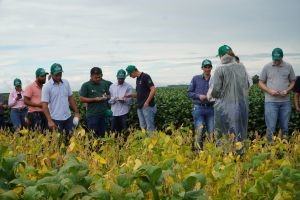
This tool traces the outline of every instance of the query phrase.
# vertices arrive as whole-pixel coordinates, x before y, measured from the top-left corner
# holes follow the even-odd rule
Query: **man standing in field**
[[[268,141],[272,141],[273,134],[276,130],[277,121],[279,121],[280,128],[282,129],[284,137],[288,137],[288,125],[290,117],[291,111],[291,106],[289,92],[293,89],[295,82],[296,77],[293,69],[292,65],[288,63],[283,60],[283,51],[279,48],[275,48],[272,52],[272,61],[264,66],[259,78],[259,87],[264,91],[265,95],[265,120],[267,128],[266,133]]]
[[[27,119],[27,123],[31,129],[37,129],[43,131],[48,127],[47,123],[47,119],[43,111],[41,99],[42,93],[42,88],[46,81],[46,75],[50,74],[46,72],[44,72],[46,71],[42,68],[38,68],[35,73],[36,75],[36,80],[25,88],[24,97],[24,101],[25,103],[28,107]]]
[[[86,116],[87,124],[89,130],[94,131],[96,136],[104,137],[106,130],[105,118],[105,114],[109,108],[108,107],[109,92],[109,88],[112,83],[103,79],[102,80],[103,73],[102,75],[102,70],[98,67],[93,67],[90,71],[90,80],[86,82],[81,86],[80,93],[80,101],[87,104]]]
[[[147,134],[151,134],[155,129],[155,124],[154,120],[157,109],[154,98],[155,94],[155,90],[156,90],[153,82],[151,78],[147,73],[141,72],[134,65],[130,65],[126,68],[127,74],[127,76],[129,76],[132,78],[136,78],[136,91],[137,105],[138,109],[137,110],[139,121],[140,127],[147,130]]]
[[[62,74],[63,70],[61,65],[55,62],[51,67],[51,79],[43,86],[42,91],[42,100],[41,98],[43,110],[48,122],[48,127],[53,130],[57,128],[60,133],[65,132],[68,137],[72,133],[73,125],[73,118],[71,115],[70,106],[75,113],[75,117],[80,118],[80,115],[68,81],[66,79],[62,79]]]
[[[125,132],[127,129],[127,123],[128,115],[131,103],[132,103],[132,86],[125,82],[126,74],[125,70],[121,69],[117,72],[117,83],[112,84],[109,89],[109,90],[111,97],[109,101],[113,115],[112,120],[112,126],[111,130],[118,133]]]
[[[214,102],[210,102],[207,97],[207,93],[209,88],[209,83],[211,76],[212,64],[210,60],[206,59],[202,61],[202,69],[203,73],[201,75],[197,75],[193,77],[190,84],[188,88],[188,95],[192,100],[193,104],[193,108],[192,113],[194,121],[194,125],[197,135],[197,142],[196,144],[199,149],[203,149],[203,141],[204,135],[206,130],[209,135],[214,132],[214,107],[213,109]],[[205,130],[204,128],[205,125]]]
[[[295,92],[294,97],[294,101],[295,107],[298,112],[300,112],[299,100],[300,92],[300,76],[298,76],[295,83],[294,90],[294,94]]]
[[[249,108],[248,103],[248,95],[249,89],[248,76],[245,67],[242,63],[237,63],[233,50],[227,45],[222,45],[218,50],[218,55],[221,61],[221,65],[216,68],[213,79],[213,86],[211,96],[216,99],[214,107],[215,111],[215,130],[218,135],[225,134],[234,133],[236,141],[242,141],[247,138],[248,118],[248,112]]]

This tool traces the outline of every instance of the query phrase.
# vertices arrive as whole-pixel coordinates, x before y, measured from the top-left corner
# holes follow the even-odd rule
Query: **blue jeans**
[[[65,120],[53,120],[56,125],[58,128],[58,132],[62,133],[65,132],[66,134],[66,136],[70,136],[72,134],[73,128],[73,118],[72,116],[67,119]]]
[[[203,143],[203,140],[205,133],[206,130],[208,134],[214,132],[214,110],[213,106],[204,107],[204,106],[195,105],[194,104],[192,113],[194,121],[194,126],[198,136],[197,139],[198,144],[202,147]],[[205,130],[204,128],[205,125]]]
[[[154,120],[157,109],[156,105],[152,107],[150,106],[149,106],[145,108],[144,107],[136,110],[138,115],[140,128],[145,129],[150,132],[156,131],[155,130],[155,124]]]
[[[106,126],[105,121],[105,117],[102,115],[95,115],[87,117],[87,124],[88,128],[90,131],[94,131],[95,135],[99,137],[103,137],[105,136]]]
[[[126,131],[127,129],[127,122],[128,114],[124,114],[126,115],[117,116],[113,116],[112,119],[112,125],[111,129],[113,129],[110,131],[120,133],[123,131]]]
[[[288,100],[287,102],[265,102],[265,120],[267,128],[266,132],[268,141],[272,141],[272,137],[274,132],[276,131],[276,127],[277,121],[278,121],[284,135],[288,136],[288,125],[291,113],[291,104]]]
[[[18,109],[12,108],[10,114],[11,121],[13,125],[13,127],[15,130],[20,129],[25,126],[25,117],[27,113],[28,108]]]

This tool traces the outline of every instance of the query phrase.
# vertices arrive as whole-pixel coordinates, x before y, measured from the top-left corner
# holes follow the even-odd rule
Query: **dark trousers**
[[[128,114],[124,114],[126,115],[117,116],[113,116],[112,119],[112,130],[110,131],[120,133],[126,131],[127,129],[127,122]]]
[[[47,129],[48,129],[48,123],[46,118],[43,112],[30,112],[27,114],[28,124],[29,128],[33,130],[36,130],[43,131]]]
[[[0,129],[4,129],[5,125],[4,115],[2,114],[0,114]]]
[[[89,131],[94,131],[95,135],[99,137],[104,137],[105,135],[106,128],[105,121],[105,117],[102,115],[93,115],[95,116],[91,116],[87,117],[87,124]]]
[[[58,128],[58,132],[62,133],[65,132],[66,136],[68,136],[72,134],[73,128],[73,116],[69,117],[68,119],[64,120],[53,120],[56,125]]]

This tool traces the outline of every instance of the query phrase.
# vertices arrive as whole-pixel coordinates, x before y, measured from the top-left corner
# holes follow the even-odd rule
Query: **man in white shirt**
[[[127,120],[130,107],[132,100],[131,95],[132,97],[132,86],[125,82],[126,74],[125,70],[121,69],[117,72],[117,78],[118,82],[111,85],[109,89],[109,90],[111,97],[109,101],[113,115],[112,122],[112,126],[111,130],[114,132],[120,133],[126,131],[127,127]]]

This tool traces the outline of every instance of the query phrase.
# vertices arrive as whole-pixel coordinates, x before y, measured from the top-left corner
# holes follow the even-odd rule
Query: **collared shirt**
[[[38,85],[36,81],[35,81],[29,85],[25,88],[24,95],[26,97],[30,98],[30,101],[34,103],[39,104],[41,102],[41,98],[42,88]],[[28,112],[41,112],[43,111],[41,107],[28,106]]]
[[[284,61],[282,61],[280,65],[277,66],[272,63],[274,62],[271,62],[265,65],[260,75],[259,79],[265,82],[268,88],[269,88],[282,91],[282,90],[286,90],[290,84],[290,82],[295,80],[296,79],[294,71],[292,65]],[[290,99],[289,95],[283,97],[281,96],[272,96],[266,92],[265,93],[265,102],[281,102],[290,101]]]
[[[109,89],[111,97],[112,98],[108,101],[111,105],[111,109],[113,113],[113,116],[121,116],[127,114],[129,111],[132,100],[132,98],[125,98],[125,100],[124,102],[116,100],[116,98],[122,98],[126,95],[128,95],[132,94],[132,86],[125,82],[121,85],[120,85],[117,83],[112,84]]]
[[[105,95],[109,95],[109,88],[111,84],[111,82],[102,79],[99,83],[96,83],[90,80],[82,84],[80,91],[80,96],[84,97],[89,98],[101,97]],[[108,109],[108,105],[107,101],[101,101],[99,102],[91,102],[87,104],[87,108],[86,115],[87,117],[91,116],[100,115],[104,115],[106,110]]]
[[[207,95],[208,89],[209,89],[209,85],[210,77],[209,78],[207,81],[202,73],[201,75],[197,75],[193,77],[188,88],[188,95],[192,100],[193,104],[202,104],[209,103],[208,100],[200,101],[199,96],[200,95]]]
[[[64,120],[68,119],[71,115],[71,113],[69,107],[69,103],[68,98],[73,95],[68,81],[64,79],[59,83],[55,83],[52,78],[43,86],[42,91],[42,96],[41,101],[43,102],[47,102],[48,104],[49,109],[50,113],[52,119],[57,120]]]
[[[24,102],[24,93],[23,89],[21,92],[19,92],[14,89],[9,95],[8,106],[11,108],[19,109],[27,107],[26,106]],[[17,101],[16,100],[16,99],[19,93],[20,94],[22,95],[22,98]]]

